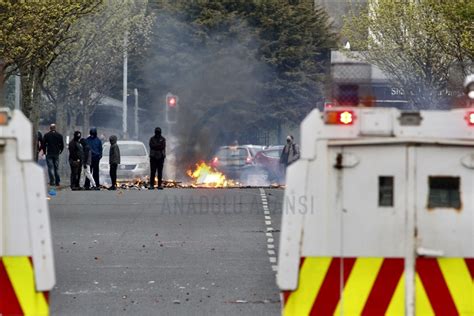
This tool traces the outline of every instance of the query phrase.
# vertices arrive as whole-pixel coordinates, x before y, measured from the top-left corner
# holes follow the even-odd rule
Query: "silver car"
[[[122,141],[118,140],[117,144],[120,150],[121,158],[121,163],[118,167],[117,174],[117,181],[126,181],[145,180],[149,175],[150,169],[148,152],[146,146],[141,141]],[[109,159],[110,143],[108,142],[103,144],[103,157],[99,166],[101,183],[110,183],[109,170]]]

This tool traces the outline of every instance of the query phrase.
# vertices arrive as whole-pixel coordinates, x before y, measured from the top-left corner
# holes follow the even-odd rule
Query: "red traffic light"
[[[175,107],[177,103],[177,100],[175,96],[168,96],[167,99],[167,105],[171,107]]]

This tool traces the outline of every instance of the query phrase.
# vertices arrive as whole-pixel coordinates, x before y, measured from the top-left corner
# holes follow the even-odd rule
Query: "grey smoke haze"
[[[218,146],[228,144],[235,140],[242,142],[249,138],[249,134],[260,128],[254,114],[265,109],[259,104],[265,97],[261,84],[265,77],[272,76],[272,70],[254,57],[254,53],[259,47],[258,41],[243,21],[236,18],[230,22],[230,36],[217,32],[203,36],[196,42],[197,28],[168,15],[162,14],[157,16],[157,23],[154,30],[156,38],[151,50],[152,54],[149,65],[154,65],[145,69],[145,79],[151,86],[156,87],[153,91],[153,111],[156,124],[164,127],[166,133],[176,135],[179,142],[177,151],[178,161],[178,171],[183,172],[196,161],[208,159]],[[179,96],[179,122],[168,131],[164,118],[165,96],[168,91]],[[246,126],[254,127],[254,130],[248,130]]]

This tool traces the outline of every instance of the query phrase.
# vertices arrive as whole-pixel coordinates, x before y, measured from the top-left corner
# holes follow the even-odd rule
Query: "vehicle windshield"
[[[224,147],[226,148],[221,148],[216,155],[221,164],[223,164],[242,165],[246,163],[246,160],[248,156],[248,152],[245,148],[237,147]]]
[[[141,144],[118,144],[119,146],[121,156],[146,156],[146,152],[145,147]],[[103,147],[103,156],[109,156],[110,147],[110,143],[106,143]]]
[[[271,149],[273,150],[268,150],[264,152],[265,155],[272,158],[280,158],[282,151],[282,149]]]

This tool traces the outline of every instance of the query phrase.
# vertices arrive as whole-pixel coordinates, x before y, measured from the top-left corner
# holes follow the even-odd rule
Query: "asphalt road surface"
[[[60,191],[50,201],[50,207],[57,279],[56,286],[50,295],[52,315],[278,315],[280,311],[279,292],[275,283],[275,261],[270,257],[277,257],[278,246],[283,190],[274,189],[205,189],[169,189],[162,191]],[[268,209],[264,214],[262,195],[267,197]]]

